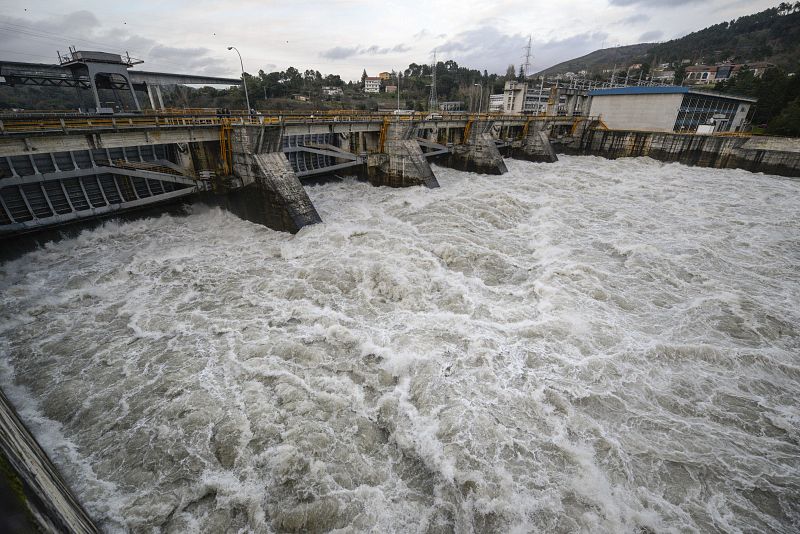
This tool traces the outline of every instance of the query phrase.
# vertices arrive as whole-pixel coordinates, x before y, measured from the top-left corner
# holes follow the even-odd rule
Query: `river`
[[[565,156],[555,165],[507,160],[510,173],[497,178],[435,167],[441,189],[389,189],[349,180],[307,188],[324,222],[292,236],[246,222],[221,210],[195,206],[186,215],[107,223],[0,265],[0,383],[87,510],[104,531],[233,532],[297,530],[355,532],[797,532],[800,521],[800,181],[739,171],[694,168],[642,158],[613,160]]]

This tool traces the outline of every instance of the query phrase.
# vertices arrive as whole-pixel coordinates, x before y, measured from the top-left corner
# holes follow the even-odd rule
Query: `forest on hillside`
[[[800,56],[800,1],[793,4],[783,2],[777,7],[717,24],[679,38],[655,45],[648,51],[647,59],[660,62],[678,62],[687,59],[694,63],[712,64],[725,61],[744,62],[766,61],[791,70],[796,69]]]

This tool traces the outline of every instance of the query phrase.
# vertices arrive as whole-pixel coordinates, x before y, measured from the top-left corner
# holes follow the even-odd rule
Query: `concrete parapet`
[[[494,138],[490,133],[479,133],[471,136],[467,143],[453,146],[453,151],[441,160],[446,166],[463,171],[494,175],[500,175],[509,171],[495,143]]]
[[[0,526],[19,532],[64,532],[90,534],[99,532],[92,521],[74,497],[53,464],[22,422],[5,395],[0,390],[0,495],[5,501],[1,506],[4,516],[0,522]]]
[[[385,141],[383,154],[369,154],[367,162],[368,180],[374,185],[381,185],[393,187],[405,187],[423,185],[429,188],[438,188],[439,184],[417,141],[413,139],[390,139]]]

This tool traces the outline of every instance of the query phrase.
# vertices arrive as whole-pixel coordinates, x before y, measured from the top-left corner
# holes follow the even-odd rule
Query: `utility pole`
[[[437,65],[436,54],[436,50],[434,50],[432,68],[432,79],[431,90],[429,100],[429,111],[434,112],[438,107],[438,103],[436,87],[436,69]]]
[[[400,107],[400,91],[401,75],[400,70],[398,70],[397,75],[397,87],[396,91],[397,93],[397,109],[399,113]]]
[[[474,84],[472,85],[480,87],[479,107],[478,111],[478,115],[480,116],[482,109],[482,100],[483,84]]]
[[[530,73],[532,54],[531,49],[532,43],[532,39],[529,34],[529,39],[526,47],[525,48],[526,53],[525,54],[525,60],[523,64],[523,81],[526,81]]]

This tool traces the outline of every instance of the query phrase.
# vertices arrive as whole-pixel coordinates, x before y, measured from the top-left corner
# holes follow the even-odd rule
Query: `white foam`
[[[108,223],[0,266],[0,383],[105,531],[164,529],[193,532],[221,530],[460,531],[651,532],[791,530],[800,520],[798,424],[800,291],[800,185],[796,181],[736,171],[691,168],[647,159],[565,158],[551,165],[508,161],[509,174],[491,179],[436,167],[438,190],[377,188],[351,180],[307,188],[325,223],[290,235],[269,230],[216,209],[194,208],[188,216]]]

